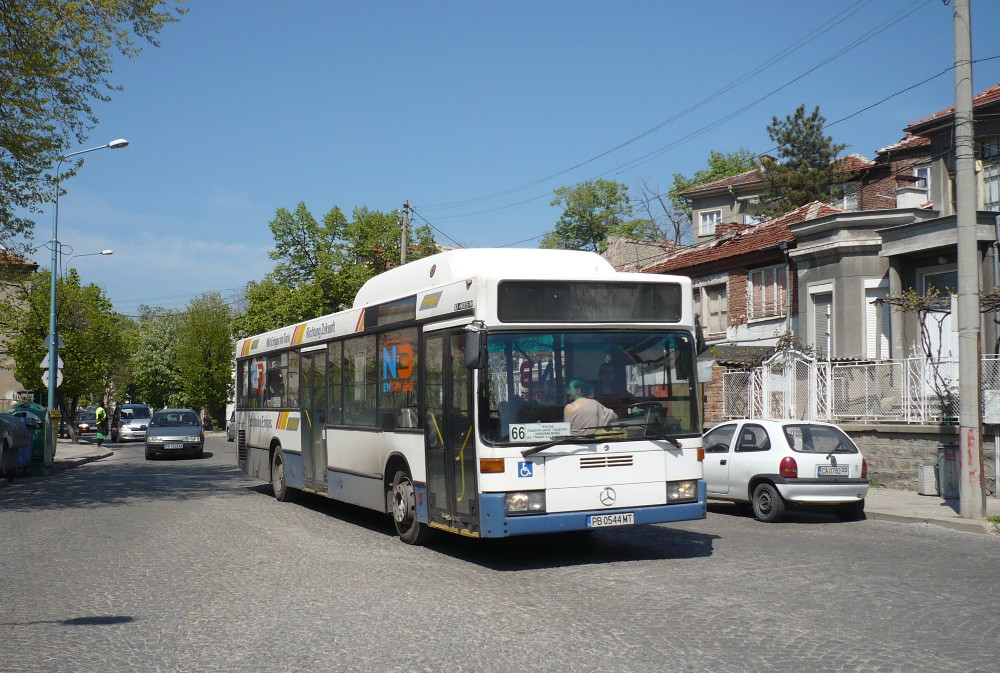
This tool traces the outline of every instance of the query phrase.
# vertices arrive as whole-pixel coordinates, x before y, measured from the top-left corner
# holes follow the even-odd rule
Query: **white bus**
[[[597,254],[578,251],[511,249],[462,249],[417,260],[369,280],[358,293],[353,308],[242,340],[237,345],[237,430],[239,466],[247,475],[271,482],[276,499],[287,500],[299,489],[391,514],[401,540],[418,545],[433,528],[474,537],[495,537],[689,520],[706,517],[700,406],[696,377],[696,340],[691,281],[684,277],[620,273]],[[591,398],[602,404],[601,427],[570,424],[570,390],[592,408]]]

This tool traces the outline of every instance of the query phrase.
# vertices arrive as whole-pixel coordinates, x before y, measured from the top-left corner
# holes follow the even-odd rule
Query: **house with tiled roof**
[[[762,168],[753,170],[693,187],[680,192],[679,196],[691,202],[695,243],[713,238],[716,226],[732,224],[751,225],[763,222],[761,200],[767,189],[767,181]],[[829,204],[842,210],[857,210],[895,207],[895,178],[891,176],[892,167],[877,160],[872,160],[860,154],[854,153],[838,159],[838,172],[844,174],[845,182],[839,185],[841,193],[836,197],[831,196]],[[892,184],[887,186],[886,179],[891,177]],[[907,182],[912,183],[916,177]]]

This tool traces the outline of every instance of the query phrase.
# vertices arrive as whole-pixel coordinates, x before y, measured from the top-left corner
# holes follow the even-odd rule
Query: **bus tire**
[[[279,446],[275,450],[272,458],[271,481],[274,498],[280,502],[290,502],[293,498],[292,489],[287,485],[284,468],[284,461],[283,454]]]
[[[396,530],[402,542],[413,545],[421,545],[425,543],[430,533],[429,527],[425,524],[418,521],[416,517],[416,503],[415,492],[410,475],[406,471],[398,470],[393,479],[391,489],[391,502],[392,514]]]

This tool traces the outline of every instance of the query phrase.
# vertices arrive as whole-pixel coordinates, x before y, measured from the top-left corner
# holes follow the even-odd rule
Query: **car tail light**
[[[779,469],[779,476],[786,478],[797,478],[798,475],[797,464],[794,458],[789,456],[782,459]]]
[[[867,462],[863,457],[862,464],[861,477],[863,478],[867,478],[868,469]]]

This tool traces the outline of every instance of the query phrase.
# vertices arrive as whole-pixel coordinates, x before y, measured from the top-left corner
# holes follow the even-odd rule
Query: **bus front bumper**
[[[481,515],[481,537],[503,537],[519,535],[589,530],[599,530],[588,525],[589,517],[632,513],[634,521],[631,525],[641,525],[703,519],[707,517],[705,481],[699,479],[698,498],[696,502],[596,510],[508,516],[505,511],[505,493],[484,493],[480,495]]]

